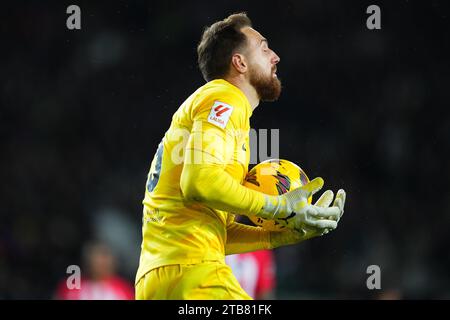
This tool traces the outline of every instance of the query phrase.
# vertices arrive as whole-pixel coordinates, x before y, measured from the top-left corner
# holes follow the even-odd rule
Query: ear
[[[237,72],[241,74],[247,72],[248,66],[248,64],[245,58],[242,54],[236,53],[232,56],[231,63],[232,65]]]

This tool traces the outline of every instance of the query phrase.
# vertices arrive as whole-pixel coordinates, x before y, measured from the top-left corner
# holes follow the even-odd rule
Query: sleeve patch
[[[225,128],[229,120],[233,110],[233,106],[224,103],[219,101],[215,101],[212,107],[207,121],[223,129]]]

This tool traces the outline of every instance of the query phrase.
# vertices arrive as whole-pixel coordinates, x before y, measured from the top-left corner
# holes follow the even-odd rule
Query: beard
[[[276,68],[272,69],[270,75],[265,75],[259,70],[251,65],[250,69],[249,78],[250,83],[255,89],[261,101],[274,101],[278,99],[281,93],[281,81],[277,77],[273,77],[273,73]]]

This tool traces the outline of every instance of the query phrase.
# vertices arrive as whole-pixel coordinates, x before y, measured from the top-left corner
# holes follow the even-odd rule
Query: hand
[[[270,232],[270,239],[271,249],[276,248],[281,246],[294,244],[319,236],[324,235],[330,231],[327,229],[323,229],[306,226],[304,228],[299,230],[289,229],[284,230],[280,232],[275,232],[277,231]],[[323,208],[328,208],[332,202],[334,194],[331,190],[326,190],[321,196],[314,205]],[[344,198],[343,202],[345,202],[345,193],[343,190],[339,190],[336,198],[340,197],[341,198],[340,194],[344,193]]]
[[[315,205],[308,204],[308,199],[322,188],[324,182],[322,178],[316,178],[303,186],[279,196],[266,196],[266,202],[264,206],[257,216],[267,219],[276,219],[282,224],[292,229],[300,230],[307,226],[322,229],[335,229],[338,221],[341,215],[341,207],[345,198],[340,197],[339,203],[330,207],[322,207]]]
[[[346,199],[346,194],[344,190],[343,189],[339,189],[333,204],[334,207],[338,207],[340,210],[340,214],[336,222],[338,223],[340,220],[344,212],[345,201]],[[327,190],[316,203],[315,205],[317,206],[324,207],[329,207],[333,199],[333,194],[331,190]],[[305,227],[304,229],[303,227],[304,232],[319,232],[320,234],[319,235],[327,234],[330,231],[334,229],[319,229],[309,227]],[[329,217],[330,220],[334,217]],[[325,194],[330,193],[327,195]]]

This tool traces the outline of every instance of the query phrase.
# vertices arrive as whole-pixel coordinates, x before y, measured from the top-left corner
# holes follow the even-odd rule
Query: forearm
[[[225,248],[225,254],[228,255],[249,252],[271,248],[270,241],[270,232],[259,227],[254,227],[242,224],[236,222],[232,222],[227,228],[227,240]]]
[[[243,186],[229,175],[220,165],[208,164],[185,164],[181,177],[181,189],[185,197],[190,200],[195,200],[213,208],[247,216],[256,215],[261,211],[265,204],[265,195],[259,192],[250,189]]]

